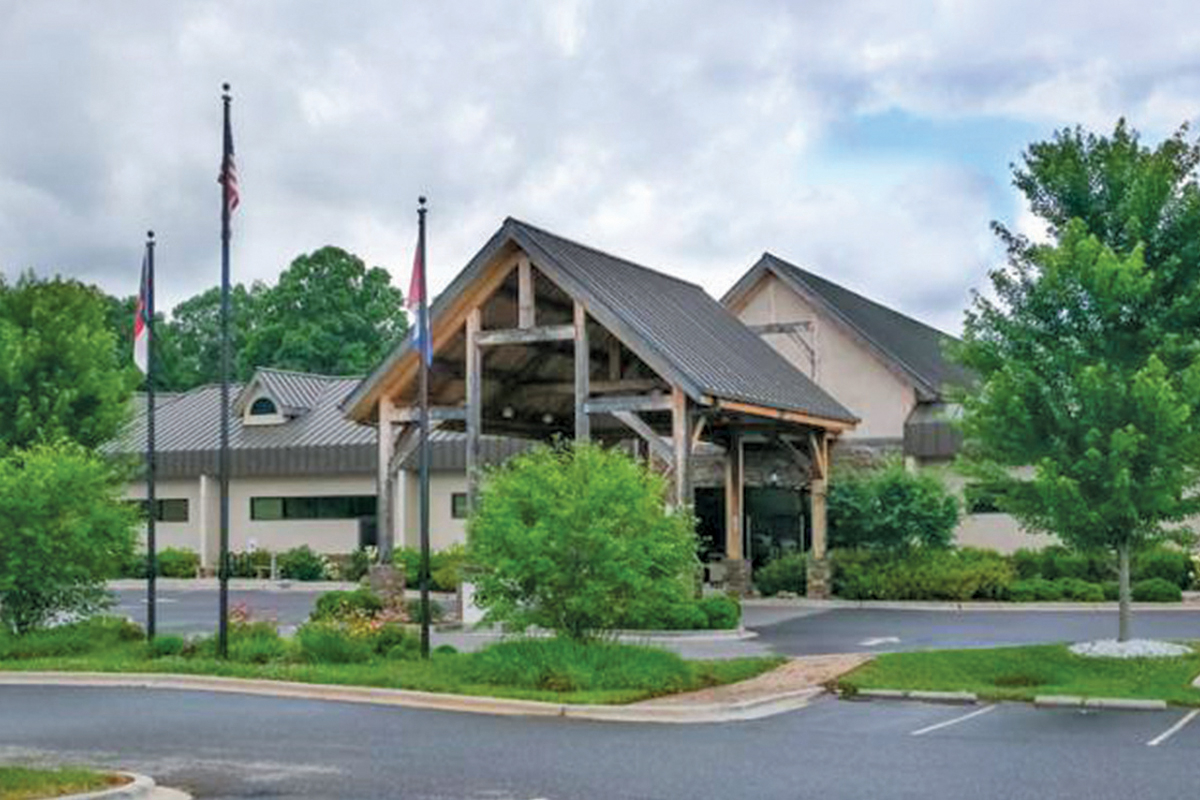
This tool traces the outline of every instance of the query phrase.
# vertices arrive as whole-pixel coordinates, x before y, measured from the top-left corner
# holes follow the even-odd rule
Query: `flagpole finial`
[[[155,233],[152,229],[147,231],[147,238],[152,241],[153,241],[155,237]]]
[[[422,195],[418,197],[418,202],[420,206],[424,206],[426,203],[426,197]]]
[[[223,99],[227,100],[231,99],[230,95],[231,89],[230,83],[226,82],[222,84]]]

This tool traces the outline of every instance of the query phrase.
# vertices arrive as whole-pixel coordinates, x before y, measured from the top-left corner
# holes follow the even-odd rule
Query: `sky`
[[[23,270],[76,277],[119,295],[135,294],[145,229],[158,233],[158,308],[166,308],[219,282],[220,83],[231,82],[241,202],[233,218],[233,280],[272,282],[294,257],[332,243],[390,270],[397,286],[407,288],[416,234],[416,197],[429,196],[429,283],[436,295],[509,215],[699,284],[719,298],[765,250],[954,334],[973,290],[1003,258],[989,224],[993,220],[1035,236],[1040,228],[1011,185],[1010,168],[1025,147],[1068,125],[1108,132],[1122,115],[1152,143],[1200,114],[1200,21],[1191,3],[960,1],[927,2],[698,0],[507,2],[294,1],[0,1],[0,269],[10,279]]]

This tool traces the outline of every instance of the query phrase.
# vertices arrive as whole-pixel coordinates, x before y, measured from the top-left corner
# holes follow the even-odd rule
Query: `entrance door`
[[[809,546],[808,535],[809,526],[807,493],[793,488],[759,487],[747,487],[745,503],[746,557],[757,567],[783,554],[807,550]]]

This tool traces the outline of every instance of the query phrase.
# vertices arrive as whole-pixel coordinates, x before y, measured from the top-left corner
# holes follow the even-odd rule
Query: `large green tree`
[[[221,381],[221,365],[220,288],[213,287],[178,304],[172,311],[165,338],[168,344],[163,355],[168,362],[166,371],[171,383],[167,388],[183,390]],[[235,284],[230,290],[230,312],[231,372],[234,380],[246,380],[251,370],[239,367],[238,354],[243,351],[256,319],[256,299],[263,289],[259,283],[248,289],[243,284]]]
[[[118,362],[116,338],[106,322],[106,298],[99,290],[76,281],[59,278],[41,280],[28,273],[9,286],[0,277],[0,451],[67,438],[91,449],[114,437],[125,417],[128,399],[138,379],[135,369],[123,369]]]
[[[995,300],[977,296],[967,315],[959,358],[978,375],[978,384],[963,397],[968,469],[1001,488],[1000,505],[1030,529],[1051,533],[1082,549],[1108,548],[1118,555],[1120,582],[1119,639],[1129,637],[1129,566],[1131,551],[1170,534],[1184,518],[1200,509],[1200,407],[1200,197],[1195,174],[1200,152],[1183,130],[1152,148],[1121,121],[1111,135],[1100,136],[1077,129],[1062,130],[1050,141],[1031,145],[1014,171],[1015,183],[1048,226],[1051,242],[1041,245],[996,226],[1009,251],[1009,264],[991,274]]]
[[[340,375],[361,374],[371,369],[404,335],[407,325],[402,293],[392,285],[388,271],[378,267],[368,269],[360,258],[339,248],[330,245],[296,259],[281,275],[278,283],[263,290],[254,303],[254,319],[244,347],[237,355],[243,372],[264,366]]]

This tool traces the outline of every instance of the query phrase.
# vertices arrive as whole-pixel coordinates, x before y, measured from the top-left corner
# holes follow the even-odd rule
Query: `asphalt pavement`
[[[906,703],[861,703],[825,699],[799,712],[751,722],[687,726],[647,726],[552,719],[485,717],[442,712],[165,690],[99,689],[0,686],[0,760],[113,765],[141,772],[202,798],[468,798],[474,800],[603,798],[607,800],[858,798],[1093,798],[1100,800],[1194,798],[1200,719],[1160,739],[1185,718],[1183,711],[1143,712],[1044,710],[1016,704],[970,708]]]

